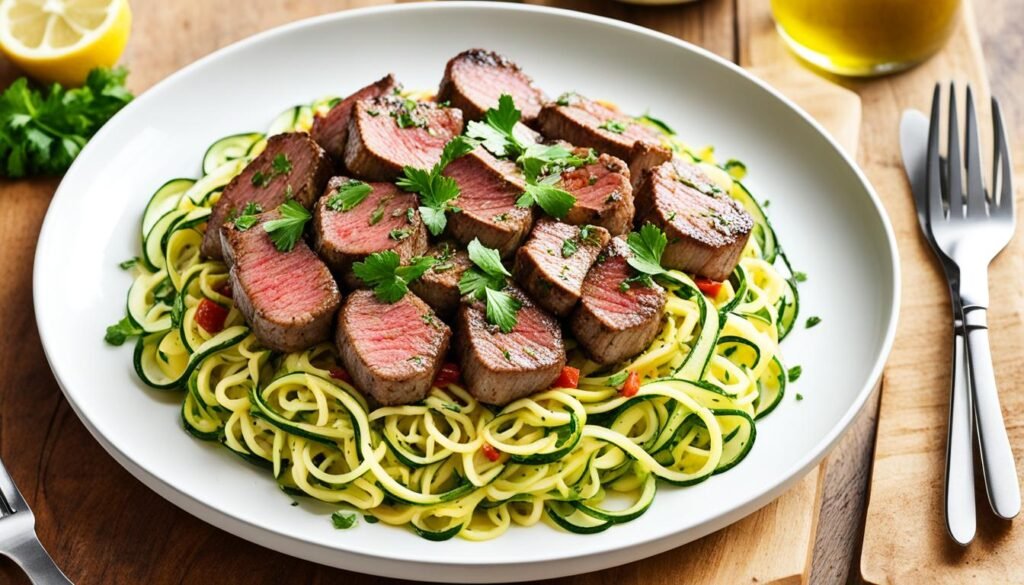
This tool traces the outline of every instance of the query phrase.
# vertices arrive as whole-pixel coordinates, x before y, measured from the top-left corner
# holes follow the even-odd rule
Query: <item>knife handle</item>
[[[958,321],[955,327],[953,342],[950,401],[945,482],[945,512],[947,529],[952,539],[961,545],[967,545],[974,539],[976,532],[975,486],[973,460],[973,416],[967,366],[967,349],[962,327]]]
[[[963,308],[968,349],[970,378],[982,465],[989,502],[994,514],[1005,519],[1013,518],[1020,512],[1021,500],[1020,488],[1014,459],[1006,429],[999,400],[990,349],[987,322],[987,307],[966,304]]]

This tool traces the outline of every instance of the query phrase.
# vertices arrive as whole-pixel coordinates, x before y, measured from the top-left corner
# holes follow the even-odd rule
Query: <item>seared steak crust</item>
[[[575,169],[569,169],[562,173],[561,187],[575,196],[576,202],[564,219],[568,223],[579,225],[589,224],[604,227],[613,237],[631,231],[634,212],[633,190],[630,180],[630,172],[623,160],[607,154],[601,154],[594,163]],[[577,154],[582,156],[586,155],[577,148]]]
[[[353,292],[347,299],[338,317],[336,340],[342,362],[358,388],[382,405],[396,405],[414,403],[426,397],[448,350],[451,334],[450,330],[421,299],[410,293],[393,304],[382,303],[370,290]]]
[[[324,194],[315,205],[313,223],[313,247],[348,288],[360,288],[365,285],[351,272],[352,264],[365,258],[372,253],[388,250],[394,250],[404,262],[425,252],[427,248],[427,232],[417,211],[418,201],[416,195],[400,190],[392,183],[368,183],[373,190],[363,201],[348,211],[332,209],[330,205],[332,194],[352,180],[345,177],[334,177],[329,182]]]
[[[528,125],[534,124],[542,103],[547,100],[542,91],[534,87],[532,80],[520,70],[519,66],[497,53],[480,49],[471,49],[461,53],[449,61],[436,98],[440,101],[449,101],[451,105],[462,110],[466,120],[481,120],[488,109],[497,107],[501,94],[509,94],[522,114],[521,121]]]
[[[646,286],[637,281],[627,282],[637,274],[626,262],[632,251],[620,236],[611,240],[583,282],[581,300],[570,320],[570,328],[574,337],[593,361],[603,364],[611,364],[630,358],[644,351],[657,335],[661,325],[663,309],[666,301],[666,292],[658,285]]]
[[[385,181],[395,180],[405,165],[420,168],[430,168],[439,160],[444,145],[463,130],[462,112],[456,108],[440,107],[432,103],[421,102],[390,95],[355,102],[350,120],[344,162],[347,171],[364,180]]]
[[[456,326],[456,349],[459,356],[463,377],[471,394],[483,403],[501,405],[549,387],[559,375],[566,362],[565,350],[558,322],[548,314],[534,305],[526,295],[518,290],[510,287],[505,290],[523,303],[517,315],[518,323],[510,333],[504,333],[486,321],[484,303],[478,301],[464,302],[459,308]]]
[[[261,343],[271,349],[283,352],[297,351],[329,339],[331,326],[341,300],[337,286],[327,267],[301,239],[290,252],[278,251],[263,227],[264,222],[280,217],[275,210],[261,215],[257,224],[244,231],[239,230],[232,224],[224,225],[219,231],[230,267],[230,279],[235,302]]]
[[[630,173],[635,184],[646,169],[671,159],[672,153],[670,149],[662,145],[660,136],[656,130],[636,122],[630,117],[606,105],[575,94],[566,94],[556,102],[545,104],[538,117],[541,132],[547,137],[560,139],[582,147],[589,147],[629,162]]]
[[[429,255],[435,258],[435,264],[418,279],[410,283],[411,290],[427,303],[443,318],[451,317],[458,307],[461,297],[459,286],[459,282],[464,272],[472,266],[466,251],[456,248],[454,243],[448,242],[443,242],[434,246],[428,251]]]
[[[515,164],[509,161],[497,159],[483,148],[479,147],[472,152],[452,162],[446,167],[444,174],[455,180],[460,186],[460,194],[455,203],[462,211],[451,214],[448,219],[448,229],[452,237],[465,245],[477,237],[484,246],[497,249],[503,258],[511,255],[528,234],[533,222],[532,209],[517,206],[516,202],[525,190],[525,181]]]
[[[311,137],[336,161],[342,161],[347,140],[349,121],[355,102],[389,94],[397,87],[393,76],[389,74],[383,78],[371,84],[360,89],[337,103],[326,113],[315,118],[310,133]]]
[[[663,265],[700,275],[720,282],[728,279],[739,260],[753,227],[753,220],[741,205],[718,187],[696,166],[675,159],[648,171],[638,189],[636,201],[639,221],[653,223],[666,233],[669,241],[662,259]]]
[[[230,216],[241,212],[249,202],[258,203],[265,212],[275,209],[288,199],[293,198],[308,209],[320,194],[331,173],[330,160],[324,151],[306,133],[285,133],[270,137],[263,152],[247,165],[226,187],[211,212],[201,248],[203,255],[215,259],[224,258],[221,246],[220,228]]]
[[[580,299],[583,280],[600,252],[608,242],[610,236],[603,227],[589,226],[582,235],[580,227],[548,219],[541,219],[536,224],[529,239],[516,253],[514,272],[517,282],[542,308],[559,317],[568,315]]]

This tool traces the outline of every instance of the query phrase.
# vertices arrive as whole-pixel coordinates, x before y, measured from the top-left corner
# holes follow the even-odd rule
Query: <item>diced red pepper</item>
[[[461,378],[461,372],[459,367],[457,364],[450,362],[446,362],[442,366],[437,375],[433,384],[438,387],[442,387],[458,382]]]
[[[223,330],[226,319],[228,315],[228,310],[217,303],[204,297],[199,303],[195,315],[195,320],[204,330],[212,334],[215,334]]]
[[[217,293],[229,298],[233,298],[233,293],[231,284],[230,280],[226,280],[216,287],[214,289]]]
[[[486,442],[482,444],[481,450],[484,456],[490,461],[495,462],[500,459],[500,454],[498,450],[488,443]]]
[[[330,369],[329,372],[331,377],[338,380],[350,383],[352,380],[350,376],[347,371],[341,368],[336,367]]]
[[[716,298],[721,290],[723,283],[702,277],[696,277],[694,281],[700,291],[705,295],[711,298]]]
[[[559,377],[555,382],[554,387],[561,388],[577,388],[578,386],[580,375],[580,370],[577,368],[569,366],[564,366]]]
[[[625,397],[630,397],[634,396],[638,393],[640,386],[640,381],[639,376],[636,371],[630,371],[620,392],[621,395]]]

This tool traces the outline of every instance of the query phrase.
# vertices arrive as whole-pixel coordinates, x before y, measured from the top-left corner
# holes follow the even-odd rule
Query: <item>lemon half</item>
[[[90,70],[97,67],[111,67],[117,62],[127,43],[131,26],[131,12],[127,0],[0,0],[0,46],[11,60],[31,77],[44,82],[59,82],[65,85],[74,86],[82,84]]]

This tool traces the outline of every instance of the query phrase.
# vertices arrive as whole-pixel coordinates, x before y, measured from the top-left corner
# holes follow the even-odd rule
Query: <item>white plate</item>
[[[174,74],[125,108],[90,142],[58,188],[43,227],[35,260],[35,309],[46,354],[65,395],[90,431],[115,459],[148,486],[183,509],[231,533],[288,554],[364,573],[443,581],[501,581],[543,578],[596,570],[653,555],[724,527],[771,501],[822,458],[856,415],[878,378],[893,337],[900,288],[892,228],[865,177],[813,121],[777,93],[728,62],[674,38],[631,25],[579,13],[502,3],[442,3],[392,6],[334,14],[275,29],[226,48]],[[265,128],[273,116],[287,107],[326,94],[348,92],[391,71],[410,88],[436,88],[448,57],[478,45],[513,57],[552,96],[568,89],[613,100],[630,112],[655,112],[695,145],[714,144],[722,158],[742,159],[750,170],[748,186],[759,200],[771,199],[769,214],[797,270],[807,271],[800,325],[782,349],[789,365],[802,364],[803,376],[776,411],[759,423],[754,451],[737,468],[691,488],[662,487],[649,514],[596,536],[572,535],[544,526],[514,529],[492,542],[428,542],[403,529],[362,523],[356,530],[334,531],[323,507],[293,507],[265,471],[250,466],[217,445],[198,442],[182,431],[179,420],[180,395],[148,390],[132,372],[130,344],[117,349],[103,344],[104,328],[122,317],[129,277],[117,263],[138,253],[140,216],[149,195],[169,177],[197,176],[203,150],[219,136]],[[808,315],[820,315],[823,323],[811,331],[801,325]]]

